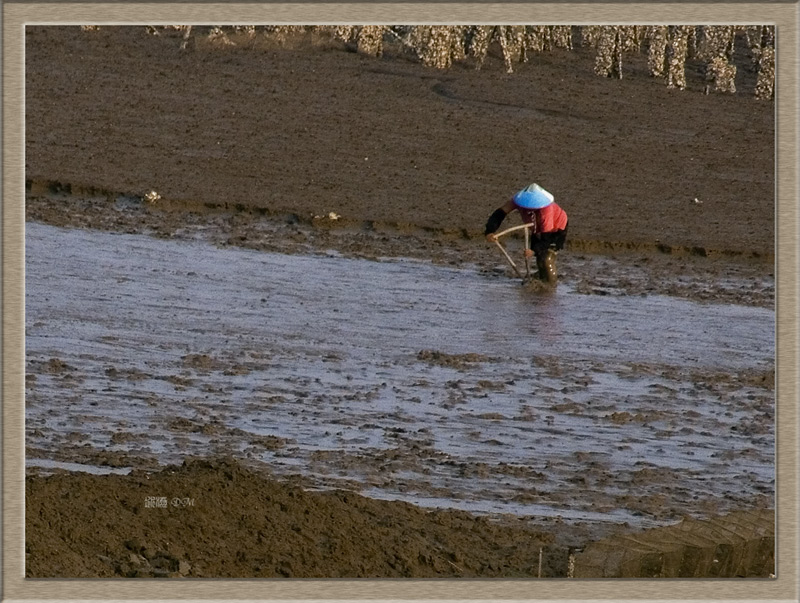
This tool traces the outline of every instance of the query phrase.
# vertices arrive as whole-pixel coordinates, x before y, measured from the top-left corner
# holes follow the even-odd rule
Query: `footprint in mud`
[[[204,371],[218,370],[223,368],[223,364],[218,360],[206,354],[189,354],[182,357],[183,365],[188,368],[193,368],[197,370]]]
[[[204,422],[200,419],[196,421],[187,419],[182,417],[175,417],[167,423],[167,427],[170,431],[186,433],[199,433],[205,435],[214,435],[222,433],[226,431],[225,427],[216,419],[209,422]]]
[[[418,360],[426,362],[430,364],[449,368],[462,369],[471,368],[474,364],[489,361],[490,359],[483,355],[475,353],[457,354],[449,354],[435,350],[430,350],[426,349],[420,351],[417,355]]]
[[[476,386],[468,389],[471,391],[480,391],[484,390],[501,391],[505,389],[506,385],[505,383],[488,380],[479,380]]]
[[[136,369],[125,369],[121,370],[113,366],[111,366],[105,369],[105,375],[113,380],[124,379],[131,381],[140,381],[148,379],[148,375],[145,373]]]
[[[142,442],[148,442],[151,438],[150,433],[141,433],[117,432],[110,437],[110,444],[115,445]]]
[[[30,363],[33,367],[37,367],[43,374],[63,375],[69,372],[76,371],[75,367],[69,365],[57,357],[51,357],[47,362],[37,361],[31,361]]]
[[[475,415],[477,419],[494,420],[498,420],[500,421],[508,419],[505,415],[498,413],[482,413],[484,414]]]
[[[43,370],[50,373],[62,373],[68,371],[74,370],[74,368],[68,365],[64,362],[58,358],[51,358],[47,363]]]

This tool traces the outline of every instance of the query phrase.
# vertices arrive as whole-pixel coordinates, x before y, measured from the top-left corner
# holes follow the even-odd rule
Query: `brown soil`
[[[532,179],[545,185],[569,213],[572,240],[656,244],[772,254],[774,222],[774,105],[746,95],[702,94],[699,74],[689,66],[690,90],[670,90],[644,73],[644,55],[631,55],[623,81],[596,77],[592,72],[592,49],[537,54],[513,74],[505,74],[496,60],[478,72],[460,64],[447,71],[432,70],[400,58],[375,59],[335,49],[203,49],[180,52],[175,38],[146,36],[141,28],[109,28],[81,33],[78,28],[32,27],[26,33],[26,177],[115,191],[144,193],[154,188],[166,199],[284,210],[306,216],[335,212],[347,218],[418,225],[429,228],[479,230],[492,210]],[[753,79],[752,69],[741,56],[740,78]]]
[[[646,531],[639,534],[619,536],[591,544],[576,557],[574,576],[579,578],[624,577],[700,577],[713,578],[736,577],[766,577],[775,573],[775,516],[773,511],[765,510],[737,512],[722,518],[701,522],[688,520],[674,526]]]
[[[689,62],[687,91],[675,91],[646,75],[645,55],[628,57],[623,81],[593,75],[593,50],[541,52],[509,76],[494,55],[480,72],[461,64],[445,72],[425,68],[393,48],[376,60],[315,39],[291,48],[209,48],[197,43],[182,52],[174,35],[147,36],[141,28],[107,28],[83,33],[76,27],[29,27],[26,31],[26,218],[55,224],[175,237],[203,237],[216,243],[292,253],[312,253],[331,249],[360,257],[413,256],[449,264],[474,263],[488,275],[497,275],[503,259],[481,238],[484,220],[517,189],[535,180],[551,190],[570,216],[569,242],[559,261],[559,274],[583,293],[671,294],[698,300],[773,306],[774,288],[758,282],[771,275],[774,256],[774,105],[746,94],[756,78],[743,52],[738,53],[740,95],[703,94],[700,67]],[[522,520],[510,526],[456,512],[425,512],[405,504],[373,501],[351,494],[306,492],[294,485],[266,480],[230,463],[197,463],[152,474],[95,477],[83,474],[29,475],[26,486],[27,576],[531,576],[544,546],[544,576],[565,576],[567,543],[590,538],[590,532],[531,531]],[[145,508],[146,496],[195,500],[192,507]],[[430,351],[420,361],[463,366],[486,358],[452,357]],[[70,367],[54,360],[39,371],[69,378]],[[209,358],[186,356],[187,367],[212,368]],[[176,424],[173,428],[191,433],[211,425]],[[108,457],[96,463],[123,467],[128,460]],[[162,196],[153,203],[142,198],[152,189]],[[67,457],[80,462],[80,445]],[[730,278],[745,285],[723,287]]]
[[[542,576],[564,575],[565,552],[550,546],[553,537],[525,526],[524,522],[499,523],[458,511],[424,511],[408,503],[377,501],[344,491],[308,492],[296,484],[274,481],[225,459],[212,461],[195,461],[149,474],[139,472],[126,476],[93,476],[86,474],[62,474],[28,480],[26,490],[26,575],[38,577],[441,577],[529,577],[538,575],[539,552],[542,548]],[[163,498],[162,506],[152,499]]]
[[[275,481],[261,471],[248,470],[232,459],[194,460],[153,473],[138,471],[126,476],[61,473],[26,480],[26,577],[78,578],[101,577],[327,578],[476,577],[530,578],[566,577],[571,570],[575,577],[765,577],[774,572],[774,511],[740,512],[707,522],[693,521],[631,535],[619,533],[578,552],[573,571],[570,567],[571,550],[551,534],[534,527],[527,517],[494,520],[455,510],[423,510],[408,503],[379,501],[341,490],[319,492],[303,489],[303,479]]]
[[[287,252],[334,248],[352,255],[424,257],[452,264],[467,261],[494,268],[505,263],[495,248],[482,241],[482,228],[489,214],[519,188],[535,179],[553,192],[570,217],[569,244],[558,269],[563,279],[576,278],[587,295],[612,287],[630,293],[663,293],[704,300],[772,305],[773,289],[709,287],[713,281],[771,276],[774,257],[774,104],[751,97],[755,75],[745,48],[738,49],[738,94],[705,94],[700,64],[687,63],[688,90],[672,90],[646,74],[646,54],[626,55],[624,80],[595,77],[592,48],[540,53],[508,75],[495,52],[480,72],[463,63],[444,72],[424,67],[394,48],[378,59],[359,55],[329,42],[310,39],[286,49],[259,44],[221,49],[195,43],[181,52],[179,34],[150,36],[141,28],[107,28],[83,33],[76,27],[28,27],[26,34],[26,169],[28,218],[63,224],[175,236],[201,233],[223,243]],[[580,260],[598,253],[624,258],[638,274],[636,278],[601,275]],[[141,201],[153,189],[162,197],[153,204]]]

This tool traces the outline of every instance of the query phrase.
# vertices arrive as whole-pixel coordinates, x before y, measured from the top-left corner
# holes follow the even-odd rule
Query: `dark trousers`
[[[530,245],[535,255],[540,280],[553,284],[555,284],[557,280],[556,259],[557,251],[563,249],[566,239],[567,229],[566,227],[562,230],[539,234],[531,237]]]

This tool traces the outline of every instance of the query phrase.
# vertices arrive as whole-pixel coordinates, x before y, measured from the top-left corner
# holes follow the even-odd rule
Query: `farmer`
[[[515,209],[519,212],[524,223],[533,225],[531,229],[530,248],[525,250],[525,257],[528,258],[535,254],[539,279],[552,284],[556,284],[557,274],[555,262],[557,250],[562,249],[565,243],[568,220],[566,212],[554,202],[554,196],[535,183],[516,193],[506,204],[499,208],[491,215],[486,224],[485,235],[488,241],[492,242],[496,240],[495,233],[507,215]]]

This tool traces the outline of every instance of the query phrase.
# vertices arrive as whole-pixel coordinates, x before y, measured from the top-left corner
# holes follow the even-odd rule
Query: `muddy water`
[[[771,504],[774,488],[773,311],[765,309],[692,303],[667,297],[581,295],[565,286],[546,294],[466,269],[449,269],[414,260],[366,261],[339,257],[286,255],[30,223],[26,227],[26,426],[29,466],[148,467],[223,452],[269,467],[275,473],[299,473],[317,487],[350,487],[372,496],[487,512],[559,516],[567,520],[622,522],[644,526],[756,504]]]

